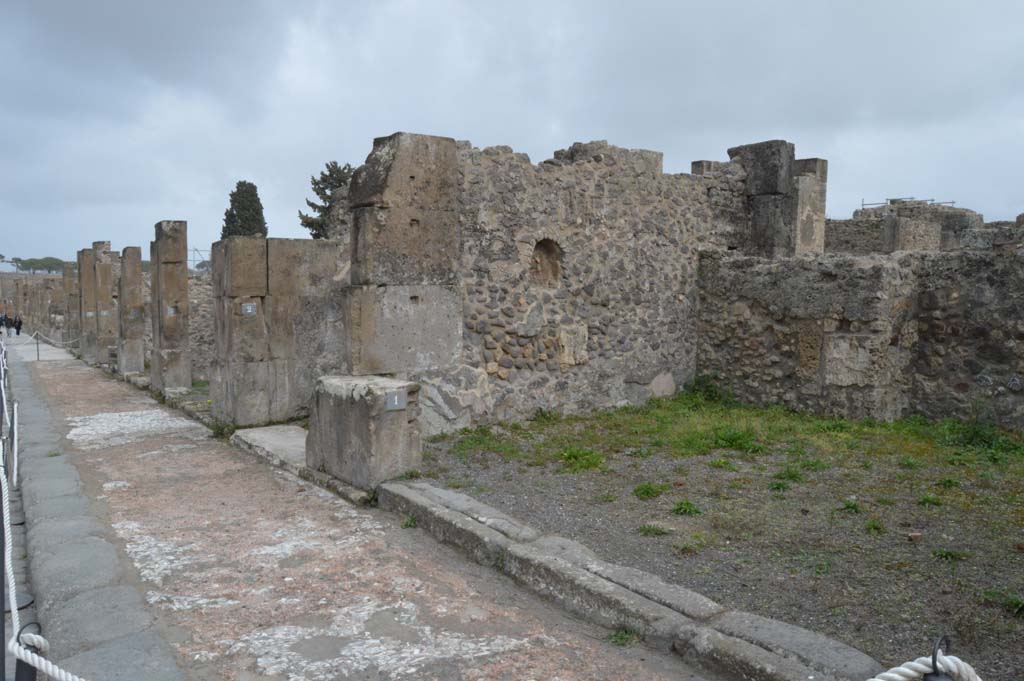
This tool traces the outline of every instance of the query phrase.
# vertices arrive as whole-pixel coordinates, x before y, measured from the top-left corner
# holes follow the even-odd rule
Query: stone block
[[[346,372],[356,375],[428,370],[455,365],[461,349],[462,309],[461,297],[454,287],[430,286],[362,286],[345,289],[345,324],[350,344]]]
[[[771,258],[789,257],[795,253],[795,242],[793,214],[794,203],[791,197],[778,194],[755,195],[750,198],[751,218],[749,238],[745,250],[748,254]]]
[[[255,296],[259,297],[267,295],[267,239],[262,237],[236,236],[216,242],[213,247],[215,257],[213,261],[215,294],[230,297]]]
[[[187,262],[187,221],[165,220],[155,224],[155,238],[158,245],[158,262],[165,263]]]
[[[354,173],[349,191],[349,203],[354,208],[373,206],[386,208],[396,206],[432,207],[443,210],[455,210],[455,194],[458,183],[455,140],[451,138],[400,132],[389,136],[375,139],[373,148],[366,160]]]
[[[374,148],[364,164],[354,174],[349,196],[353,211],[351,276],[354,284],[401,285],[454,283],[457,279],[460,246],[457,201],[458,173],[455,141],[449,138],[400,133],[375,140]]]
[[[121,275],[118,282],[118,370],[121,376],[144,371],[145,354],[144,340],[145,330],[145,302],[143,292],[141,261],[141,250],[137,247],[126,247],[121,254]]]
[[[719,171],[723,164],[721,162],[708,160],[699,160],[691,162],[691,174],[696,175],[704,175]]]
[[[312,470],[325,472],[361,489],[372,489],[382,482],[402,475],[421,466],[422,458],[419,424],[418,385],[405,381],[377,376],[326,376],[319,379],[315,389],[306,444],[306,464]]]
[[[82,359],[89,363],[96,362],[96,347],[95,266],[94,251],[90,248],[78,251],[78,287],[80,292],[79,305],[79,327],[81,331],[81,339],[79,347],[82,354]]]
[[[266,361],[270,359],[269,336],[264,311],[264,299],[259,297],[239,297],[226,299],[224,304],[228,313],[226,317],[226,353],[223,357],[224,361],[239,362],[249,362]]]
[[[823,253],[825,244],[826,200],[826,182],[815,175],[799,175],[793,179],[795,194],[795,200],[794,254],[809,253]]]
[[[231,362],[218,366],[213,375],[216,386],[211,385],[211,395],[218,399],[213,400],[213,413],[218,419],[240,427],[263,425],[270,421],[270,397],[267,387],[270,382],[270,363],[262,360],[257,362]]]
[[[809,158],[805,159],[798,159],[793,162],[793,176],[811,175],[822,182],[827,182],[828,172],[828,163],[826,159],[816,158]]]
[[[159,319],[160,334],[165,345],[171,341],[184,342],[187,346],[188,334],[189,306],[188,289],[188,275],[184,263],[160,263],[158,267],[159,272],[160,306],[156,312]]]
[[[843,387],[858,386],[871,386],[891,383],[891,378],[886,375],[885,348],[889,338],[873,334],[838,334],[830,334],[825,340],[824,357],[824,376],[826,385]]]
[[[795,150],[794,144],[782,140],[774,140],[735,147],[728,150],[730,159],[739,162],[746,169],[746,194],[753,196],[771,194],[787,194],[791,191]]]

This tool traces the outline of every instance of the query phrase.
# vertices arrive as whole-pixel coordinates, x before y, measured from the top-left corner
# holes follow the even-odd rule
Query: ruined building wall
[[[985,227],[982,215],[968,209],[922,201],[893,199],[883,205],[856,210],[850,220],[828,220],[826,225],[825,252],[854,254],[889,253],[900,251],[953,251],[972,248],[992,248],[991,238],[985,246]]]
[[[909,261],[917,279],[917,319],[919,342],[914,360],[911,399],[914,409],[931,417],[990,418],[1007,426],[1024,430],[1024,254],[963,252],[917,255]]]
[[[480,150],[462,142],[458,148],[457,208],[462,250],[458,264],[461,288],[463,327],[458,367],[411,376],[424,385],[419,399],[432,430],[470,425],[471,421],[527,417],[540,408],[573,412],[644,400],[654,395],[668,395],[693,375],[695,349],[694,296],[698,239],[730,240],[747,225],[721,216],[742,214],[742,168],[701,176],[663,174],[661,153],[621,149],[604,143],[578,144],[537,166],[505,146]],[[718,193],[719,207],[713,207],[708,198],[710,189]]]
[[[909,394],[906,370],[912,360],[916,326],[913,322],[914,278],[910,268],[884,256],[852,258],[833,256],[771,260],[705,252],[700,257],[700,308],[698,372],[707,375],[741,400],[761,404],[783,404],[791,408],[854,418],[892,419],[904,414]]]
[[[210,273],[193,272],[189,274],[188,292],[190,301],[189,308],[189,350],[191,358],[193,380],[204,381],[210,379],[210,367],[213,361],[215,346],[212,278]]]

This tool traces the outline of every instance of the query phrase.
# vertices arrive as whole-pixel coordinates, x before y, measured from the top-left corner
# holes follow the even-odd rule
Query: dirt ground
[[[801,416],[778,409],[745,408],[707,389],[650,405],[563,419],[542,412],[533,422],[475,429],[428,443],[423,474],[450,488],[462,490],[541,529],[580,540],[608,560],[647,570],[733,607],[788,621],[839,638],[891,666],[929,653],[933,639],[946,632],[952,637],[954,653],[971,663],[986,681],[1020,680],[1020,664],[1012,655],[1024,649],[1024,445],[1019,438],[982,425],[912,419],[892,424],[858,423]]]

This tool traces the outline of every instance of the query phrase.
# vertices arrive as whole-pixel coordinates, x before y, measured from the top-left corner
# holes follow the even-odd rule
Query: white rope
[[[34,331],[30,337],[36,337],[43,340],[45,342],[56,347],[61,346],[68,346],[80,341],[81,337],[76,338],[69,341],[57,341],[49,338],[38,331]]]
[[[913,681],[933,672],[931,657],[921,657],[916,660],[891,669],[867,681]],[[974,669],[968,664],[955,656],[945,655],[939,649],[936,661],[940,671],[952,676],[957,681],[982,681]]]

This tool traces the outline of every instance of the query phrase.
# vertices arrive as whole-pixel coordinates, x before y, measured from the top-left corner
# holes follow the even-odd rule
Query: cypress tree
[[[312,210],[312,214],[308,215],[299,210],[300,224],[310,231],[312,238],[317,239],[328,238],[338,231],[339,225],[333,225],[332,221],[338,221],[336,216],[347,201],[349,187],[353,172],[352,166],[348,163],[341,167],[335,160],[325,164],[325,170],[320,172],[320,177],[310,176],[312,189],[322,203],[317,203],[306,198],[307,206]]]
[[[229,195],[229,207],[225,212],[221,238],[232,236],[267,236],[267,226],[257,188],[255,184],[244,180],[238,182],[235,189]]]

